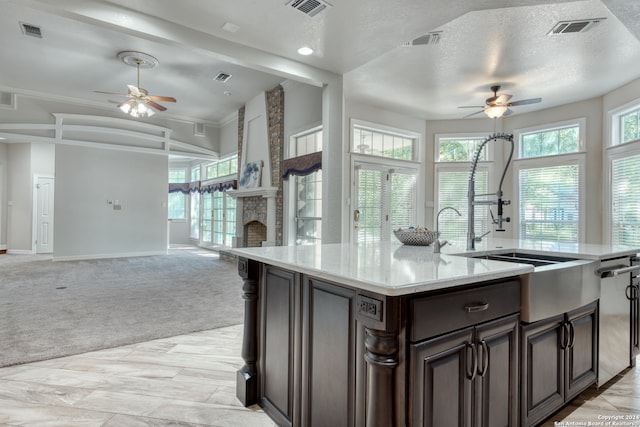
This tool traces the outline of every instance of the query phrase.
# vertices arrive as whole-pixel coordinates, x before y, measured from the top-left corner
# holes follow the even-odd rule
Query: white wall
[[[4,250],[7,249],[7,238],[6,234],[7,226],[7,193],[8,189],[7,185],[8,179],[7,173],[8,155],[8,151],[7,144],[0,142],[0,250]]]
[[[58,145],[56,152],[56,181],[54,234],[55,238],[54,259],[109,257],[166,253],[167,245],[167,203],[168,161],[166,156],[150,154],[64,145]],[[122,210],[114,210],[114,204],[116,200],[122,205]]]
[[[225,122],[223,126],[219,129],[220,147],[219,153],[221,158],[238,152],[238,118],[237,114],[230,120]]]
[[[7,251],[11,253],[30,253],[32,249],[32,207],[33,201],[31,163],[31,149],[30,144],[8,144],[8,167],[7,218]]]

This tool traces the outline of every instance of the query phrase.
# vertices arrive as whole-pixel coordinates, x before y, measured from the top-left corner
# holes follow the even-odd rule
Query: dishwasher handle
[[[636,265],[628,266],[622,264],[620,265],[616,265],[607,267],[603,267],[596,270],[595,273],[597,275],[601,278],[605,278],[614,277],[622,274],[640,271],[640,264]]]

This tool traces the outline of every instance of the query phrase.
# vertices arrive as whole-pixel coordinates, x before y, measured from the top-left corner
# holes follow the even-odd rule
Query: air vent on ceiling
[[[422,45],[438,45],[441,39],[442,31],[438,31],[436,32],[431,32],[427,34],[418,37],[412,40],[401,45],[402,47],[406,47]]]
[[[41,38],[42,38],[42,34],[41,29],[40,27],[22,22],[20,22],[20,24],[23,34],[34,37]]]
[[[564,34],[585,32],[589,30],[607,18],[598,18],[596,19],[577,20],[571,21],[562,21],[557,23],[547,35],[555,35]]]
[[[0,92],[0,108],[15,109],[16,103],[16,98],[14,93],[8,92]]]
[[[205,125],[206,124],[197,122],[195,123],[194,124],[194,135],[197,136],[206,136],[205,129]]]
[[[330,4],[322,0],[289,0],[286,4],[302,12],[311,17],[315,17],[321,12],[331,6]]]
[[[221,72],[214,77],[214,79],[215,81],[222,82],[224,83],[228,81],[232,76],[233,75]]]

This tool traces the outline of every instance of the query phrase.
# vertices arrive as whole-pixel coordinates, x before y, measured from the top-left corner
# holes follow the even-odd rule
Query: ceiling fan
[[[128,89],[127,94],[99,91],[93,92],[121,96],[126,96],[128,99],[118,104],[117,107],[127,114],[133,117],[150,117],[155,113],[154,109],[158,111],[166,111],[167,108],[155,101],[172,102],[176,102],[176,98],[165,96],[150,95],[148,91],[140,86],[140,68],[154,68],[159,62],[155,57],[141,52],[129,51],[118,52],[118,58],[127,65],[137,67],[137,85],[127,85]]]
[[[509,107],[532,104],[541,102],[541,98],[533,98],[510,102],[509,99],[513,96],[506,94],[498,95],[497,93],[500,89],[500,85],[495,85],[490,88],[495,94],[491,97],[487,98],[485,102],[486,106],[462,106],[458,108],[480,108],[480,110],[463,117],[467,118],[483,112],[490,118],[498,118],[512,114],[512,110],[509,109]]]

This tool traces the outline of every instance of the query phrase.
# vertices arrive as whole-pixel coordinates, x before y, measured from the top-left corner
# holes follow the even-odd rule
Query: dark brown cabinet
[[[414,298],[409,302],[410,324],[409,337],[411,342],[409,350],[409,426],[501,427],[518,425],[519,331],[520,282],[516,280],[494,282],[444,294]]]
[[[258,369],[260,373],[258,398],[261,406],[280,426],[353,426],[355,414],[354,408],[355,337],[355,291],[265,264],[260,289],[260,336],[262,336]]]
[[[521,401],[522,425],[527,426],[535,425],[560,408],[566,403],[597,380],[597,368],[598,364],[597,303],[593,303],[569,313],[522,326],[521,343],[522,358]]]

